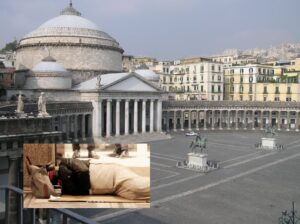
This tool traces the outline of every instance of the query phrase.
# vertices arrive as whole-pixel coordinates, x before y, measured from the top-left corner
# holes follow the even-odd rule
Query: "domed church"
[[[16,60],[16,70],[26,68],[31,70],[45,58],[50,55],[67,70],[72,73],[72,81],[73,85],[94,77],[100,74],[113,73],[117,73],[122,71],[122,55],[124,51],[116,40],[108,34],[100,30],[96,24],[82,17],[80,12],[75,9],[71,1],[70,5],[61,11],[60,15],[46,22],[39,27],[22,38],[17,49]]]

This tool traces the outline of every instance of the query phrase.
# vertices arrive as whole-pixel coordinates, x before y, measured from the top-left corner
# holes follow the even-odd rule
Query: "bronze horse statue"
[[[196,137],[196,139],[192,141],[191,145],[190,143],[190,148],[192,153],[203,153],[204,149],[206,149],[206,145],[207,139],[205,137],[201,137],[201,136],[199,133]]]
[[[269,136],[274,137],[276,133],[275,132],[275,128],[269,125],[268,125],[265,130],[266,135]]]

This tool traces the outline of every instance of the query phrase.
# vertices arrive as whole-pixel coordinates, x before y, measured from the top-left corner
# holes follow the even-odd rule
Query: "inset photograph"
[[[24,144],[24,186],[24,208],[150,208],[150,146],[147,144]]]

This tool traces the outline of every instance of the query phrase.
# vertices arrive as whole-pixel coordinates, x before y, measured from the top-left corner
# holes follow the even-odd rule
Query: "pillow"
[[[31,180],[32,178],[31,184],[32,194],[37,198],[48,198],[51,196],[49,195],[58,196],[58,194],[56,193],[45,168],[41,168],[30,164],[29,169],[31,176]]]

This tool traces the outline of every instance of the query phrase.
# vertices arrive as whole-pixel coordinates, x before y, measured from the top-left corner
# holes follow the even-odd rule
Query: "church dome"
[[[71,75],[61,64],[56,62],[56,61],[53,57],[49,56],[43,59],[43,60],[33,67],[34,68],[25,75],[26,79],[25,80],[24,89],[70,89],[72,85],[72,82]]]
[[[66,71],[64,67],[60,64],[56,62],[56,60],[49,56],[45,58],[39,63],[33,67],[32,71],[35,72],[44,73],[42,72],[53,73],[65,73]]]
[[[61,11],[60,15],[47,21],[40,26],[35,30],[30,33],[24,37],[24,39],[29,38],[37,37],[54,36],[65,36],[67,35],[83,37],[92,37],[104,39],[116,42],[116,40],[106,33],[100,30],[98,26],[94,23],[89,20],[82,17],[80,12],[73,8],[71,3],[70,6],[66,8]]]
[[[48,72],[48,69],[61,72],[65,69],[72,73],[72,82],[74,85],[102,74],[111,73],[117,73],[122,71],[122,55],[124,51],[118,42],[108,34],[100,30],[98,26],[89,20],[82,17],[80,12],[75,9],[71,2],[70,5],[61,11],[58,16],[47,21],[20,40],[16,53],[16,69],[19,70],[22,64],[29,69],[35,71]],[[56,59],[57,63],[43,60],[49,54]]]

